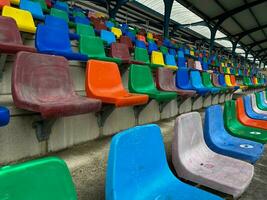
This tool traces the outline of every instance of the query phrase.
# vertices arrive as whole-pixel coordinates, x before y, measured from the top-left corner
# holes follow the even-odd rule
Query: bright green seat
[[[41,159],[35,160],[19,164],[0,168],[0,199],[3,200],[77,200],[77,196],[73,182],[69,171],[67,166],[64,161],[58,158],[54,157],[49,157]]]
[[[160,46],[160,50],[164,55],[167,54],[168,54],[168,48],[164,46]]]
[[[39,2],[43,11],[46,13],[49,13],[50,10],[49,10],[45,1],[46,0],[30,0],[34,2]]]
[[[95,34],[94,30],[92,26],[78,23],[76,26],[76,33],[79,35],[91,36],[95,36]]]
[[[267,141],[267,131],[262,129],[245,126],[239,122],[237,118],[236,107],[235,101],[231,100],[232,101],[226,101],[224,105],[224,120],[225,126],[229,133],[234,136],[242,138],[251,140],[262,143],[266,143]]]
[[[142,62],[146,65],[147,65],[152,68],[154,68],[163,67],[160,65],[150,63],[150,60],[147,49],[135,47],[134,54],[134,60],[141,62]]]
[[[151,70],[148,66],[140,65],[136,65],[132,64],[130,67],[128,88],[130,92],[134,93],[147,94],[152,99],[154,99],[159,102],[170,101],[178,96],[176,92],[169,92],[161,91],[157,90],[157,89],[154,82]]]
[[[50,15],[60,18],[64,20],[68,23],[70,27],[74,27],[77,25],[74,23],[69,21],[69,18],[68,13],[62,10],[57,9],[55,8],[51,8],[50,13]]]
[[[258,86],[256,86],[252,83],[250,78],[246,76],[244,76],[243,81],[244,85],[248,86],[250,88],[255,88]]]
[[[215,90],[219,92],[222,91],[226,91],[225,88],[222,88],[216,87],[212,84],[211,79],[211,75],[207,72],[203,72],[201,73],[202,77],[202,81],[204,86],[212,90]]]
[[[262,110],[267,111],[267,107],[265,106],[264,105],[261,99],[261,97],[259,93],[255,93],[257,107]]]
[[[103,41],[102,42],[101,38],[92,36],[87,36],[81,35],[79,45],[80,53],[87,55],[90,58],[88,59],[93,59],[111,62],[116,62],[114,63],[121,64],[122,62],[122,60],[118,58],[115,58],[107,57],[105,51]]]

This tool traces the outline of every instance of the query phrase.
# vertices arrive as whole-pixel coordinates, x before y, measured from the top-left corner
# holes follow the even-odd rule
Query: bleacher
[[[73,200],[79,198],[68,166],[62,158],[54,156],[60,151],[74,148],[85,143],[110,138],[111,143],[108,156],[104,191],[106,200],[140,200],[165,199],[212,200],[241,197],[251,183],[254,173],[254,165],[262,158],[267,140],[267,80],[263,72],[240,56],[232,56],[218,45],[211,50],[197,40],[189,43],[174,36],[165,37],[156,27],[146,28],[108,15],[97,10],[99,2],[86,3],[78,1],[42,0],[0,0],[0,122],[0,167],[0,199],[17,200],[44,199],[57,200]],[[160,126],[155,124],[165,120],[174,120],[171,155],[166,152]],[[187,30],[179,33],[188,36]]]

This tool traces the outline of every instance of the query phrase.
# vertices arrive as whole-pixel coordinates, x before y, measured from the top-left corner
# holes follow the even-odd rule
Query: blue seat
[[[238,159],[254,164],[258,160],[259,160],[262,155],[264,151],[264,145],[260,143],[236,137],[234,137],[227,132],[224,127],[223,113],[220,105],[215,105],[207,108],[205,112],[204,135],[205,141],[209,148],[215,152],[220,154]]]
[[[0,126],[4,126],[8,124],[10,120],[10,113],[8,109],[4,107],[0,106]]]
[[[45,25],[53,27],[60,27],[61,29],[69,31],[69,29],[68,25],[66,21],[62,19],[51,15],[47,15],[45,18]],[[77,34],[69,32],[69,36],[71,40],[79,40],[80,36]]]
[[[154,42],[148,42],[148,53],[151,54],[153,50],[154,51],[158,51],[158,47],[156,43]]]
[[[262,120],[267,120],[267,115],[257,113],[253,110],[252,105],[252,101],[250,96],[248,95],[249,96],[244,96],[243,99],[245,110],[245,111],[248,116],[249,117],[253,119]]]
[[[179,89],[190,90],[195,90],[192,85],[190,81],[189,72],[187,69],[182,69],[178,68],[178,71],[177,69],[175,80],[176,78],[176,87],[181,88]]]
[[[136,47],[146,49],[146,43],[145,45],[144,41],[137,40],[136,39],[135,44]]]
[[[178,68],[182,69],[182,68],[186,69],[187,68],[185,62],[186,64],[185,55],[184,57],[184,52],[183,51],[179,49],[178,52]]]
[[[218,78],[219,82],[219,84],[224,87],[228,87],[226,84],[224,75],[223,74],[219,74],[218,76],[219,80]]]
[[[45,25],[39,24],[37,28],[35,41],[35,45],[37,49],[38,52],[48,54],[63,56],[68,59],[71,60],[87,61],[89,56],[78,53],[73,52],[71,46],[69,35],[68,31],[63,29],[59,27],[53,27]]]
[[[199,71],[193,70],[194,71],[190,71],[190,78],[192,85],[194,89],[195,90],[196,90],[198,94],[202,95],[206,95],[208,93],[212,91],[208,88],[207,88],[203,85],[201,76]]]
[[[166,65],[177,66],[174,55],[169,54],[165,54],[164,56],[165,60],[165,63]]]
[[[189,56],[190,56],[190,49],[189,48],[185,48],[184,53],[184,55]]]
[[[115,26],[113,22],[109,21],[106,21],[105,23],[106,27],[108,27],[110,29]]]
[[[217,196],[182,182],[174,176],[169,168],[167,161],[162,137],[160,129],[157,125],[145,125],[132,128],[115,135],[112,139],[109,154],[106,181],[106,200],[150,200],[154,199],[191,200],[221,200],[221,198]]]
[[[120,27],[120,29],[121,29],[123,34],[127,34],[126,33],[129,29],[129,28],[128,24],[124,23],[122,23]]]
[[[60,1],[56,1],[53,7],[57,9],[62,10],[69,13],[69,7],[67,3],[65,2]]]
[[[101,39],[109,45],[110,45],[114,42],[116,42],[116,39],[114,33],[111,32],[106,30],[101,30],[100,35]]]
[[[177,55],[177,53],[175,49],[171,48],[169,50],[169,54],[175,56]]]
[[[134,34],[130,31],[126,31],[125,36],[127,36],[132,40],[130,41],[135,42],[136,40],[136,38]]]
[[[35,19],[42,20],[46,19],[45,18],[45,16],[44,16],[42,8],[39,2],[35,2],[28,0],[20,0],[20,9],[29,11]]]
[[[81,24],[90,25],[90,20],[87,18],[85,18],[77,16],[74,18],[74,21],[77,25],[78,23]]]

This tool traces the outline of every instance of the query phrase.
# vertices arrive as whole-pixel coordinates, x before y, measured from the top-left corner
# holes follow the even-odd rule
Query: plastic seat
[[[158,68],[156,72],[156,84],[158,89],[163,91],[176,92],[183,97],[190,97],[195,95],[196,93],[196,91],[192,90],[182,90],[177,88],[174,81],[173,72],[172,70],[164,68]]]
[[[112,26],[111,31],[116,37],[118,39],[122,36],[122,32],[121,29],[113,27]]]
[[[1,1],[0,2],[0,9],[4,7],[5,6],[10,6],[10,0],[3,0]]]
[[[243,104],[242,98],[240,98],[236,100],[237,110],[237,115],[238,119],[242,124],[246,126],[250,126],[255,128],[259,128],[262,129],[267,130],[267,120],[259,120],[253,119],[248,117],[245,111],[244,102]]]
[[[111,21],[106,21],[105,23],[106,27],[108,27],[110,29],[115,26],[113,22]]]
[[[14,19],[8,17],[4,17],[0,16],[0,51],[1,53],[14,54],[20,51],[23,51],[36,52],[36,49],[33,47],[23,45],[23,44],[19,30]]]
[[[53,8],[51,8],[50,13],[50,15],[60,18],[64,20],[68,23],[69,23],[69,18],[68,13],[67,13],[64,11],[59,9]]]
[[[69,7],[67,3],[65,2],[60,1],[56,1],[53,6],[54,8],[64,11],[68,13],[69,11]]]
[[[261,114],[254,112],[253,108],[252,107],[251,97],[248,95],[249,96],[244,96],[243,99],[243,103],[245,108],[245,112],[249,118],[260,120],[267,120],[267,115]]]
[[[180,200],[221,200],[221,198],[192,186],[186,184],[182,182],[174,176],[169,168],[167,161],[162,137],[160,129],[157,125],[145,125],[132,128],[115,135],[112,139],[109,153],[106,180],[106,200],[127,200],[125,199],[138,200],[165,199]]]
[[[239,86],[236,86],[232,84],[231,80],[230,75],[226,74],[228,75],[225,75],[225,81],[227,86],[232,87],[236,90],[239,89]]]
[[[182,69],[186,69],[185,61],[184,52],[182,50],[178,50],[178,68]]]
[[[151,58],[151,64],[158,66],[164,67],[169,69],[176,70],[178,69],[177,66],[169,65],[165,65],[163,55],[161,52],[156,51],[152,51]]]
[[[182,68],[178,68],[177,72],[176,73],[176,87],[186,90],[195,90],[192,85],[190,79],[189,75],[189,71],[186,69]]]
[[[103,61],[114,62],[118,64],[122,64],[122,60],[118,58],[115,58],[107,57],[105,51],[103,41],[98,37],[86,36],[82,35],[80,39],[79,47],[82,54],[89,55],[87,56],[91,59],[101,60]]]
[[[85,18],[77,16],[75,17],[74,18],[74,22],[77,24],[75,25],[79,24],[90,25],[90,20],[87,18]]]
[[[13,18],[15,20],[20,31],[25,32],[31,33],[35,33],[36,32],[36,28],[31,14],[29,11],[19,9],[7,6],[4,6],[2,12],[2,16],[9,17]]]
[[[67,166],[65,162],[59,158],[53,157],[44,158],[14,165],[2,167],[0,170],[0,199],[4,199],[8,196],[8,200],[27,200],[31,199],[46,200],[77,200],[77,196],[72,178]]]
[[[248,87],[243,85],[237,84],[236,81],[235,75],[230,75],[230,80],[233,86],[237,86],[241,89],[247,89]]]
[[[160,49],[161,53],[165,55],[166,54],[168,54],[168,48],[164,46],[160,46]]]
[[[39,3],[41,7],[44,12],[49,13],[50,11],[48,8],[47,4],[45,0],[32,0],[30,1],[37,2]]]
[[[87,61],[88,59],[87,55],[82,54],[73,52],[71,46],[68,30],[67,30],[57,27],[56,28],[45,25],[43,25],[39,24],[37,29],[35,41],[35,45],[38,51],[38,52],[48,54],[58,55],[63,56],[68,59],[73,60]],[[59,37],[54,37],[57,36]]]
[[[125,36],[129,37],[133,43],[134,41],[135,43],[136,39],[135,34],[129,31],[128,30],[125,34]]]
[[[165,64],[168,66],[173,66],[173,68],[178,69],[175,59],[175,57],[173,55],[169,54],[165,54],[164,56],[165,60]]]
[[[15,5],[19,5],[20,4],[20,0],[10,0],[10,3]]]
[[[169,54],[175,56],[177,56],[177,53],[175,49],[171,48],[169,50]]]
[[[239,121],[237,118],[237,113],[236,108],[235,101],[226,101],[224,107],[224,118],[225,126],[229,133],[233,135],[234,136],[242,138],[251,140],[262,143],[266,143],[267,141],[267,131],[262,129],[245,126],[239,122]]]
[[[258,108],[264,111],[267,111],[267,102],[266,104],[264,96],[262,92],[258,93],[255,93],[256,99],[256,101]]]
[[[146,45],[143,41],[137,40],[135,42],[135,47],[146,49]]]
[[[122,84],[120,73],[118,67],[116,63],[108,62],[93,60],[89,60],[87,64],[86,75],[86,81],[85,85],[87,96],[96,98],[101,99],[104,103],[115,104],[116,107],[129,106],[139,105],[147,103],[149,99],[147,95],[143,95],[130,93],[126,91]]]
[[[194,63],[195,69],[196,69],[200,71],[203,71],[202,66],[200,61],[195,61],[195,65]]]
[[[121,36],[120,39],[120,43],[126,44],[130,51],[133,51],[134,47],[133,49],[133,44],[131,40],[128,36]]]
[[[101,21],[101,22],[94,23],[95,32],[96,30],[99,34],[102,30],[107,30],[107,28],[105,24]]]
[[[223,92],[227,92],[228,90],[228,88],[220,85],[219,83],[219,79],[217,74],[213,73],[212,74],[212,83],[215,87],[220,88]]]
[[[77,17],[86,18],[87,18],[83,12],[82,10],[73,10],[73,16],[75,17],[79,16]],[[76,7],[76,9],[77,9],[77,8]]]
[[[215,105],[216,106],[211,106],[207,108],[205,112],[204,135],[205,141],[209,148],[215,152],[220,154],[238,159],[246,161],[253,164],[258,160],[259,160],[262,155],[264,150],[264,146],[260,143],[249,140],[243,139],[236,137],[231,136],[225,129],[224,126],[223,114],[221,106]]]
[[[49,118],[54,118],[81,114],[100,110],[101,106],[101,101],[94,99],[90,99],[80,96],[75,93],[74,88],[69,71],[68,61],[64,57],[52,56],[48,55],[23,52],[19,52],[16,59],[12,77],[12,93],[14,104],[19,108],[41,113],[41,115],[44,119]]]
[[[225,77],[224,74],[219,74],[218,76],[219,80],[219,84],[224,87],[231,89],[229,90],[234,90],[234,87],[230,86],[227,85],[225,81]]]
[[[181,115],[176,119],[174,131],[175,130],[172,147],[172,160],[176,171],[179,176],[187,180],[189,180],[221,192],[232,195],[234,198],[238,198],[246,189],[249,185],[253,177],[254,171],[254,166],[246,162],[218,154],[209,149],[205,142],[202,127],[202,121],[199,113],[194,112]]]
[[[142,35],[138,34],[140,35],[136,35],[137,40],[142,41],[146,44],[147,44],[147,42],[145,36],[144,35],[146,34]]]
[[[221,91],[220,88],[214,87],[211,81],[211,75],[207,72],[203,72],[201,73],[202,77],[203,86],[207,88],[211,91],[211,93],[215,94],[220,92]]]
[[[153,50],[154,51],[158,51],[158,47],[156,43],[154,42],[148,42],[148,53],[151,54]]]
[[[27,0],[20,0],[20,9],[29,11],[35,19],[44,20],[45,18],[44,14],[43,13],[42,8],[39,2],[35,2]]]
[[[9,123],[10,119],[10,113],[8,109],[6,107],[0,106],[0,127],[5,126]]]
[[[60,18],[50,15],[46,15],[45,20],[45,25],[57,28],[60,28],[68,32],[69,32],[69,34],[70,39],[77,40],[79,40],[80,36],[74,33],[70,32],[69,31],[69,29],[68,25],[66,21]]]
[[[250,94],[249,97],[250,95],[252,107],[253,111],[259,114],[266,115],[267,115],[267,111],[265,111],[258,108],[260,107],[258,107],[256,99],[255,94]]]
[[[77,24],[76,27],[76,31],[78,35],[93,36],[95,36],[95,33],[93,27],[89,25],[79,24]]]
[[[201,95],[205,95],[210,92],[213,92],[208,88],[207,88],[203,85],[201,77],[200,72],[196,71],[190,71],[190,78],[192,86],[197,92],[197,93]]]
[[[107,43],[107,45],[111,45],[112,43],[116,42],[116,40],[115,36],[112,32],[105,30],[101,30],[100,35],[101,35],[101,39]]]
[[[129,85],[128,83],[129,91],[131,92],[143,94],[147,94],[152,99],[154,99],[159,102],[167,102],[172,100],[176,98],[178,93],[174,92],[170,92],[160,91],[156,88],[150,68],[148,66],[136,65],[132,65],[130,66],[129,79]]]

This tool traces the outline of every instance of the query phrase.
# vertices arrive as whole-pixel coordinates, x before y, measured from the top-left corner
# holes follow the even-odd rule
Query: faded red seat
[[[120,43],[126,44],[130,51],[133,51],[134,47],[132,42],[130,38],[127,36],[121,36],[120,39]]]
[[[25,51],[32,52],[36,52],[36,49],[33,47],[23,45],[22,39],[15,20],[11,18],[7,17],[4,17],[0,16],[0,53],[13,54],[17,53],[19,51]]]
[[[91,99],[77,95],[74,90],[73,83],[69,71],[68,61],[63,57],[42,54],[23,52],[19,52],[16,58],[12,76],[12,93],[14,104],[19,108],[41,113],[41,115],[44,119],[81,114],[101,110],[101,101],[96,99]]]
[[[163,91],[167,91],[176,92],[180,95],[189,97],[190,96],[194,96],[196,93],[196,91],[192,90],[182,90],[177,88],[174,81],[173,74],[174,71],[169,69],[163,68],[157,68],[156,75],[156,82],[157,88]]]

